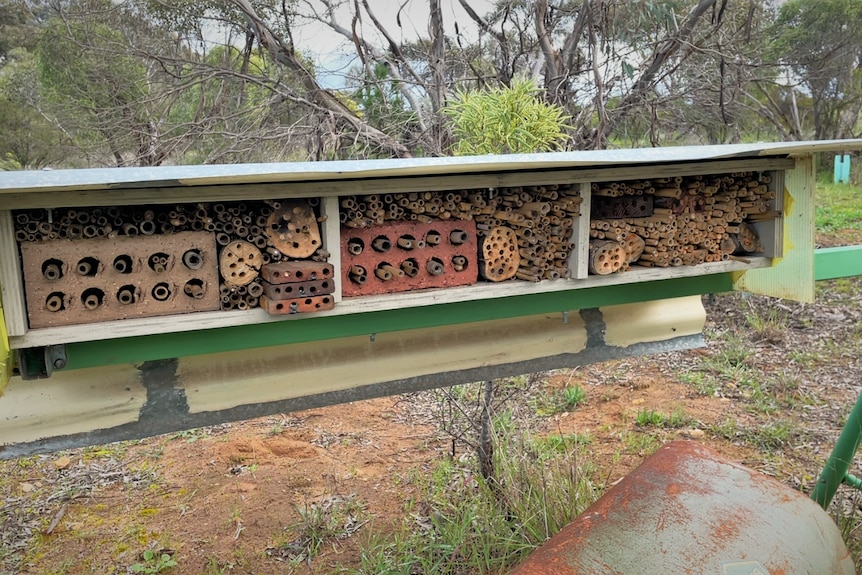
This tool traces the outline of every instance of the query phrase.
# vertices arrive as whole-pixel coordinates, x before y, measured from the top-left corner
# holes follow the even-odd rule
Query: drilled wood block
[[[292,299],[309,296],[316,296],[332,294],[334,292],[335,284],[332,278],[318,281],[313,281],[277,284],[272,284],[268,282],[262,282],[264,293],[270,300],[279,300]]]
[[[261,267],[260,274],[263,280],[271,284],[280,284],[311,281],[316,281],[333,278],[333,268],[332,264],[307,260],[302,261],[290,261],[267,264]]]
[[[281,300],[274,300],[269,298],[264,295],[260,299],[260,306],[272,315],[284,315],[315,312],[330,310],[335,307],[335,301],[332,295],[311,296],[300,298]]]
[[[476,284],[478,277],[478,247],[475,223],[471,221],[453,220],[427,222],[394,222],[362,229],[356,228],[342,228],[341,237],[342,263],[342,292],[345,297],[389,293],[423,289]]]
[[[21,249],[28,317],[30,329],[214,310],[219,309],[218,273],[215,240],[211,232],[183,232],[174,234],[143,236],[122,236],[101,239],[59,240],[44,242],[22,242]]]

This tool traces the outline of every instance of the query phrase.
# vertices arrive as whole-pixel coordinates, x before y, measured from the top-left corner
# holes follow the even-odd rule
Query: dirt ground
[[[169,555],[177,565],[164,572],[179,574],[331,573],[358,560],[357,546],[370,522],[380,525],[399,516],[404,501],[417,494],[410,474],[428,473],[437,462],[469,451],[439,428],[438,395],[428,392],[306,411],[147,439],[0,463],[0,574],[128,573],[132,564],[142,564],[145,549]],[[735,294],[704,299],[708,312],[705,348],[541,374],[519,400],[518,414],[543,433],[588,436],[590,453],[609,484],[630,471],[662,442],[679,437],[703,442],[730,458],[771,475],[797,489],[811,488],[862,383],[860,280],[820,283],[817,304],[801,304]],[[343,537],[326,542],[313,562],[291,563],[287,560],[301,512],[347,498],[362,506],[364,519],[344,526]],[[586,391],[586,402],[569,410],[546,414],[534,408],[536,397],[552,398],[564,388],[578,385]],[[636,424],[637,412],[645,409],[685,415],[683,426],[648,428]]]

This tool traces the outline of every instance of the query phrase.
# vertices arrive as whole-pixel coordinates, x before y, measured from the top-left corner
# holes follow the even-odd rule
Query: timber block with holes
[[[650,195],[641,195],[639,196],[611,197],[596,196],[592,198],[591,217],[601,219],[616,219],[653,216],[654,207],[654,197]]]
[[[28,319],[31,329],[213,310],[219,310],[219,276],[214,235],[209,232],[183,232],[174,234],[37,242],[22,242],[21,251]]]
[[[342,277],[342,292],[345,297],[400,292],[431,288],[440,288],[475,284],[478,279],[478,247],[475,222],[462,220],[441,220],[430,223],[412,222],[393,222],[362,229],[343,227],[341,231]],[[454,258],[464,259],[460,269],[455,269]],[[429,236],[439,236],[439,243],[429,242]],[[365,270],[364,281],[355,271]],[[415,270],[415,275],[411,276],[404,270]]]
[[[263,280],[271,284],[280,284],[311,281],[318,281],[328,279],[333,279],[334,272],[332,264],[327,263],[302,260],[304,261],[291,261],[265,264],[261,267],[260,274]]]
[[[278,300],[291,299],[309,296],[316,296],[332,294],[335,288],[334,280],[330,278],[318,281],[296,282],[292,283],[274,284],[267,282],[262,282],[264,293],[270,300]]]
[[[260,297],[260,306],[272,315],[288,315],[292,314],[316,312],[334,309],[335,305],[335,301],[333,295],[326,295],[312,296],[290,299],[276,300],[270,299],[265,295]]]

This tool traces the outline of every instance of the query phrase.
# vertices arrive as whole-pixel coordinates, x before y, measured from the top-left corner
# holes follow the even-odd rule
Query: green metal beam
[[[849,246],[832,248],[823,248],[815,250],[815,280],[817,281],[856,276],[862,276],[862,245]]]
[[[67,344],[67,369],[79,369],[115,364],[134,363],[187,356],[256,348],[361,335],[458,324],[546,313],[553,313],[701,294],[726,292],[733,288],[729,273],[712,275],[536,294],[339,316],[299,318],[287,321],[188,332],[141,336],[113,340]]]

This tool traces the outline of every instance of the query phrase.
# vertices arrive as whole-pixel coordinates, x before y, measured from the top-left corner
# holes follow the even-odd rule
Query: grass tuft
[[[360,550],[361,561],[358,567],[342,567],[347,574],[429,574],[504,573],[567,524],[597,498],[598,491],[591,478],[593,471],[586,461],[582,438],[567,437],[557,440],[541,440],[516,434],[507,434],[495,444],[497,478],[489,483],[482,479],[473,465],[450,461],[440,462],[431,473],[417,479],[420,484],[418,503],[392,531],[384,535],[384,530],[370,529]]]

